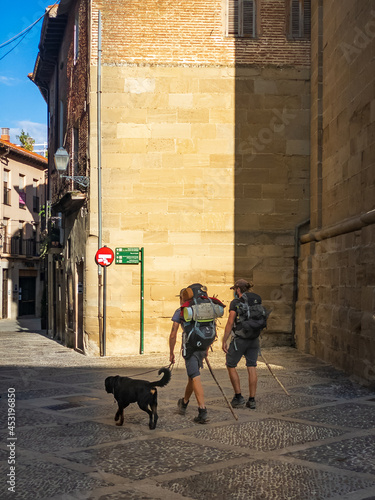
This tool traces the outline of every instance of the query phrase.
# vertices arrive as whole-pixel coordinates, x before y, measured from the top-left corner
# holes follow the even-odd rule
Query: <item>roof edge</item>
[[[9,150],[9,152],[28,159],[29,160],[39,163],[42,169],[46,169],[48,166],[48,159],[43,156],[33,152],[27,150],[8,141],[3,141],[5,140],[0,139],[0,150],[7,149]]]

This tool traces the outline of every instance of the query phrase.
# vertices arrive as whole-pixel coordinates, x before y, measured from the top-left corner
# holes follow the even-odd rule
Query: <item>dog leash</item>
[[[132,377],[137,377],[146,374],[150,373],[161,370],[159,369],[153,369],[144,372],[132,375]],[[171,362],[168,366],[164,366],[161,368],[166,368],[171,371],[173,370],[173,366],[172,369],[170,368],[172,364]]]

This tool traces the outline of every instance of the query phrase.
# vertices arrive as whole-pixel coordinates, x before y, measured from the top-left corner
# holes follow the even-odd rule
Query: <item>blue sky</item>
[[[15,46],[20,39],[8,45],[0,47],[0,127],[10,127],[11,142],[20,143],[16,138],[22,129],[35,139],[37,144],[47,141],[47,106],[37,86],[28,79],[27,75],[33,72],[34,66],[38,52],[38,47],[43,19],[34,26],[17,47]],[[31,0],[4,1],[4,3],[0,20],[0,46],[28,27],[44,14],[47,6],[52,5],[55,1]],[[9,54],[5,55],[12,47],[15,47]]]

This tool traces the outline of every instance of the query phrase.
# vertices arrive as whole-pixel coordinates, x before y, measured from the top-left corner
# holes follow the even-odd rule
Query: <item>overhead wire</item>
[[[0,58],[0,62],[3,59],[19,45],[23,40],[28,33],[30,31],[27,31],[15,46],[14,46],[7,52],[2,56]]]
[[[7,53],[0,57],[0,61],[4,58],[18,46],[23,40],[26,36],[39,21],[45,17],[45,15],[49,13],[55,6],[59,4],[60,0],[59,0],[53,4],[46,12],[30,25],[19,33],[0,45],[0,49],[14,42],[19,38],[21,38],[16,45],[13,46]]]
[[[26,35],[34,26],[34,25],[38,23],[44,16],[44,15],[42,16],[29,26],[16,35],[5,42],[1,44],[0,43],[0,48],[2,48],[7,45],[8,45],[14,41],[26,32]]]

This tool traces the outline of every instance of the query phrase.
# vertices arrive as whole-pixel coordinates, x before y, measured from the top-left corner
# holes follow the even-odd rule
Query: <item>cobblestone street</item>
[[[0,418],[1,424],[0,467],[1,478],[0,499],[37,499],[139,500],[164,499],[309,500],[313,499],[352,500],[375,500],[375,393],[353,382],[341,372],[318,360],[290,348],[264,348],[264,356],[275,374],[289,392],[289,397],[270,373],[263,359],[259,358],[257,410],[237,409],[235,420],[207,367],[202,372],[210,421],[205,427],[192,422],[197,413],[195,400],[191,401],[185,417],[176,413],[176,402],[183,394],[186,378],[182,357],[173,369],[171,383],[159,390],[159,420],[156,430],[149,430],[147,415],[134,404],[125,410],[124,427],[116,427],[114,420],[116,409],[112,395],[105,393],[104,380],[109,375],[123,375],[155,380],[159,378],[156,370],[168,364],[167,345],[165,355],[150,354],[120,358],[90,358],[68,349],[37,331],[36,323],[31,322],[26,326],[2,320],[0,326],[1,364],[0,369]],[[224,354],[216,350],[209,358],[215,375],[228,398],[232,399],[232,391],[224,364]],[[15,392],[15,435],[11,436],[8,427],[8,393]],[[246,368],[242,363],[239,370],[244,396],[247,392]],[[13,483],[15,492],[9,491]]]

